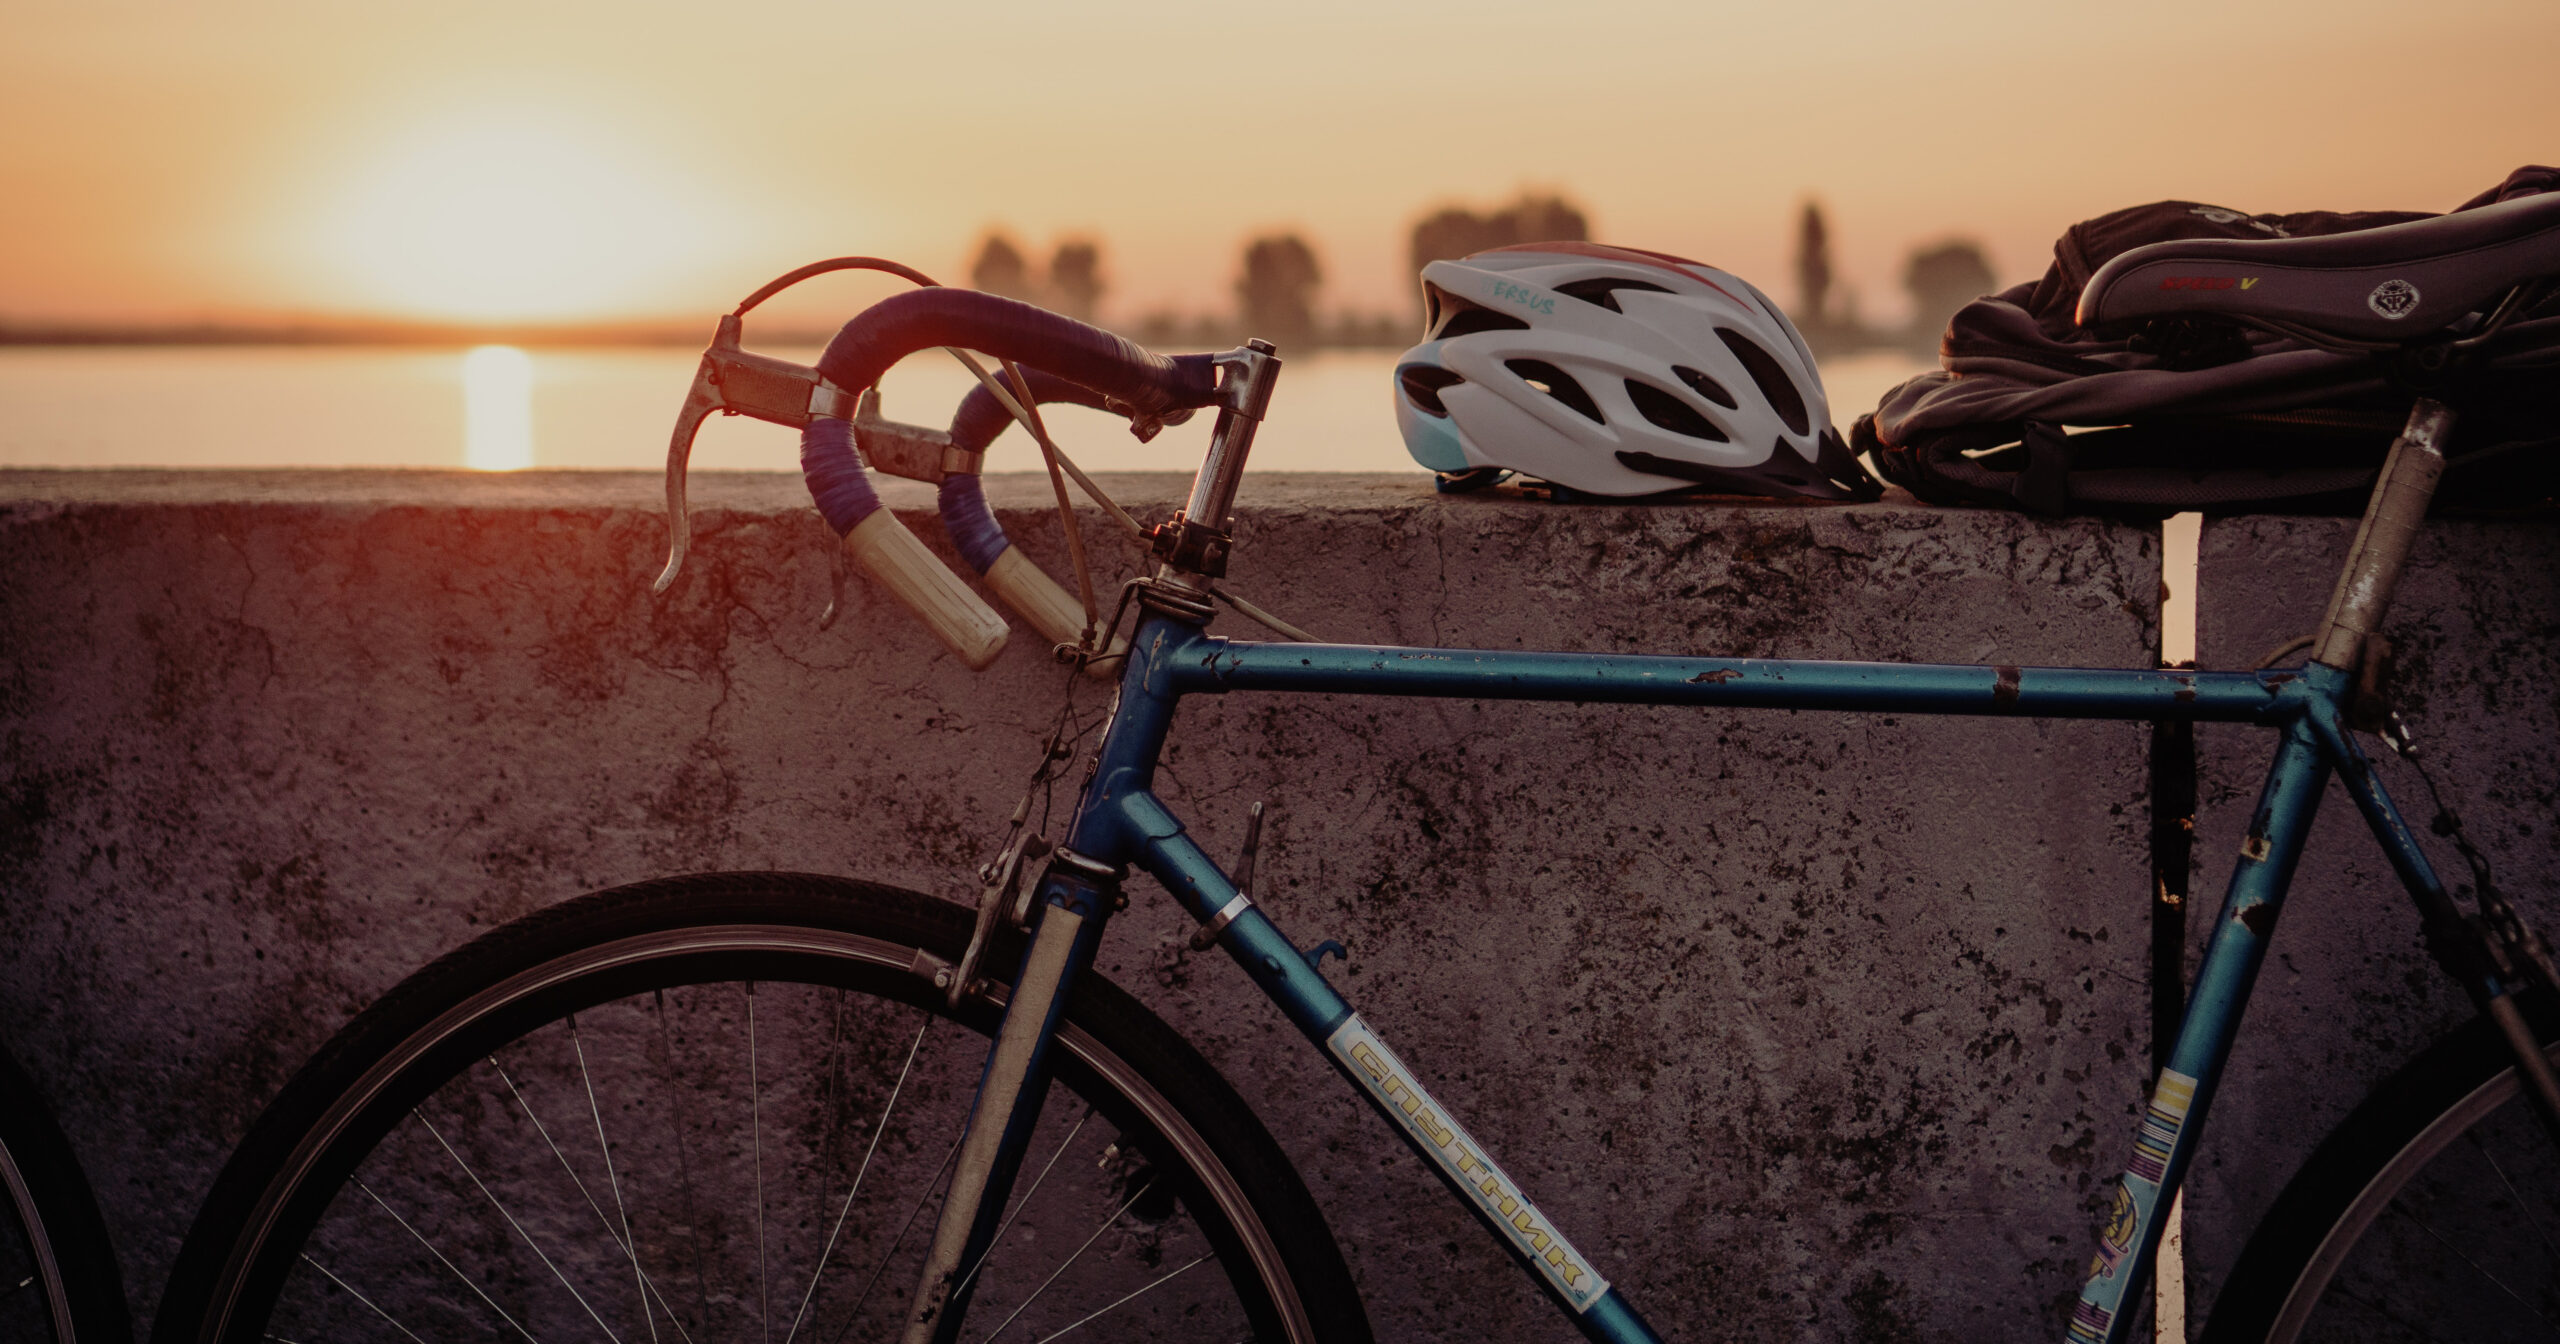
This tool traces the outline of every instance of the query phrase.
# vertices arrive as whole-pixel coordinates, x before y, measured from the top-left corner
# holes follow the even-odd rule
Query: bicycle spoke
[[[761,1173],[760,1089],[758,1084],[755,1003],[755,982],[747,981],[745,987],[750,1096],[757,1261],[757,1289],[761,1340],[769,1344],[770,1319],[766,1264],[765,1204]]]
[[[1090,1246],[1149,1191],[1155,1182],[1152,1176],[1121,1206],[1105,1219],[1083,1243],[1043,1281],[1041,1285],[1009,1314],[985,1339],[992,1340],[1000,1334],[1034,1302],[1050,1288],[1062,1274],[1075,1263]]]
[[[336,1285],[416,1344],[425,1344],[416,1334],[382,1308],[316,1260],[307,1251],[300,1254],[300,1258]]]
[[[956,1135],[944,1160],[919,1194],[897,1236],[883,1255],[847,1314],[846,1323],[831,1340],[829,1344],[843,1344],[844,1337],[858,1320],[860,1311],[923,1210],[950,1170],[964,1135]]]
[[[509,1210],[494,1194],[441,1132],[417,1109],[410,1113],[432,1135],[491,1205],[552,1273],[613,1344],[621,1344],[619,1338]]]
[[[2338,1289],[2335,1295],[2339,1300],[2360,1308],[2370,1315],[2399,1329],[2409,1336],[2421,1338],[2432,1344],[2473,1344],[2470,1340],[2446,1336],[2372,1298],[2347,1289]]]
[[[2520,1213],[2556,1263],[2560,1263],[2560,1245],[2555,1245],[2552,1235],[2534,1215],[2532,1202],[2517,1188],[2474,1129],[2466,1137],[2516,1203]]]
[[[859,1191],[908,1078],[926,1035],[935,1019],[931,1011],[927,1011],[895,1082],[882,1114],[875,1126],[864,1156],[827,1238],[807,1289],[786,1335],[785,1344],[791,1344],[806,1314],[853,1202]]]
[[[640,1307],[653,1344],[659,1340],[654,1317],[648,1304],[654,1288],[641,1266],[636,1250],[636,1238],[622,1193],[590,1071],[584,1053],[576,1017],[573,1013],[567,1020],[573,1052],[588,1102],[610,1190],[614,1197],[621,1231],[618,1241],[634,1269],[636,1289],[640,1297]],[[690,1344],[689,1335],[669,1311],[669,1316],[680,1334]],[[587,1192],[580,1182],[582,1196]],[[592,1208],[594,1202],[589,1195],[588,1200]],[[608,1226],[608,1236],[612,1236],[612,1228]],[[601,1219],[601,1208],[596,1210]]]
[[[1213,1252],[1204,1254],[1131,1292],[1061,1329],[1041,1338],[1036,1344],[1047,1344],[1077,1330],[1112,1311],[1212,1258]]]
[[[467,1275],[364,1182],[356,1179],[354,1184],[460,1281],[531,1344],[533,1339],[529,1332]]]
[[[685,1088],[676,1065],[671,1034],[666,1022],[664,989],[653,992],[653,1002],[663,1057],[663,1068],[671,1083],[669,1094],[676,1118],[674,1137],[696,1277],[698,1315],[708,1323],[710,1319],[699,1210],[691,1177],[686,1135],[691,1132],[684,1105]]]
[[[2413,1223],[2447,1251],[2541,1322],[2553,1334],[2560,1335],[2560,1325],[2536,1308],[2513,1288],[2453,1244],[2425,1220],[2410,1212],[2396,1200],[2390,1207]]]
[[[612,1222],[603,1211],[507,1071],[494,1055],[487,1060],[592,1211],[611,1242],[631,1260],[644,1297],[644,1318],[648,1316],[645,1299],[654,1296],[687,1344],[691,1344],[689,1335],[651,1279],[640,1269],[626,1215],[621,1235],[617,1235]],[[648,1318],[653,1343],[657,1340],[654,1318]],[[589,1098],[592,1110],[595,1103],[590,1085]],[[576,1037],[572,1020],[573,1049]],[[613,1173],[608,1156],[608,1175]],[[583,1054],[579,1061],[583,1072]]]
[[[1070,1130],[1033,1182],[1015,1201],[979,1258],[962,1277],[953,1295],[965,1291],[1000,1244],[1005,1233],[1022,1213],[1094,1112],[1089,1105],[1084,1114]]]

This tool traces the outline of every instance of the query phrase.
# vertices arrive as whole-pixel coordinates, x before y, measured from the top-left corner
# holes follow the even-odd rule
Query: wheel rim
[[[925,963],[909,945],[829,930],[764,924],[673,930],[625,938],[544,961],[492,984],[408,1035],[322,1113],[263,1194],[229,1259],[213,1304],[225,1338],[244,1338],[266,1324],[271,1305],[336,1293],[338,1314],[413,1333],[397,1314],[309,1250],[329,1246],[330,1230],[355,1209],[375,1218],[377,1241],[407,1235],[413,1254],[442,1261],[447,1298],[478,1297],[489,1328],[513,1338],[549,1338],[503,1310],[508,1293],[531,1303],[544,1269],[576,1306],[546,1305],[549,1318],[585,1322],[560,1336],[686,1344],[712,1337],[766,1344],[845,1338],[858,1322],[899,1317],[913,1281],[898,1282],[894,1239],[842,1327],[824,1318],[827,1296],[845,1291],[829,1274],[866,1259],[888,1223],[864,1220],[898,1207],[931,1230],[933,1179],[890,1200],[885,1185],[862,1189],[876,1155],[896,1132],[903,1159],[916,1156],[921,1123],[935,1142],[957,1135],[952,1084],[939,1077],[929,1103],[907,1093],[921,1054],[937,1031],[951,1043],[936,1065],[983,1058],[982,1028],[991,1021],[1002,994],[953,1021],[925,1006],[939,997],[918,971]],[[1122,1313],[1162,1313],[1194,1284],[1224,1268],[1236,1287],[1237,1308],[1283,1339],[1310,1338],[1303,1307],[1290,1296],[1278,1248],[1252,1211],[1241,1187],[1205,1140],[1132,1066],[1072,1021],[1061,1029],[1059,1076],[1022,1179],[1028,1192],[1006,1221],[1021,1240],[1058,1240],[1034,1201],[1080,1200],[1108,1214],[1064,1265],[1116,1292],[1138,1285],[1122,1305],[1059,1296],[1040,1306],[1055,1280],[1039,1283],[1018,1306],[999,1304],[998,1286],[1020,1293],[1029,1283],[1008,1260],[992,1254],[981,1270],[967,1339],[998,1323],[1004,1339],[1036,1340],[1056,1329],[1067,1305]],[[666,1146],[635,1152],[636,1139],[606,1132],[655,1102],[620,1094],[588,1054],[632,1059],[651,1016],[667,1044],[671,1104],[681,1109],[690,1060],[669,1021],[670,1000],[678,1012],[715,1027],[745,1020],[756,1238],[754,1327],[743,1332],[688,1320],[677,1291],[661,1280],[682,1272],[682,1257],[650,1264],[677,1236],[652,1237],[641,1225],[666,1211],[634,1217],[625,1196],[647,1180],[614,1164],[657,1169],[652,1179],[664,1186]],[[857,1161],[826,1146],[843,1134],[837,1112],[862,1109],[849,1083],[838,1107],[808,1111],[811,1010],[831,1008],[838,1034],[822,1048],[830,1088],[842,1070],[845,1019],[852,1002],[864,1013],[900,1013],[915,1042]],[[445,1176],[449,1194],[470,1186],[486,1209],[466,1248],[478,1254],[500,1224],[543,1265],[529,1273],[513,1260],[502,1293],[483,1291],[402,1205],[432,1184],[419,1160],[440,1147],[459,1177]],[[563,1088],[547,1085],[540,1099],[510,1071],[499,1037],[520,1050],[519,1065],[561,1075],[559,1039],[533,1044],[541,1030],[564,1036],[587,1094],[582,1108],[560,1108]],[[544,1217],[529,1216],[478,1174],[474,1159],[519,1173],[558,1161]],[[582,1202],[609,1251],[590,1251],[574,1269],[543,1251],[545,1217],[555,1223]],[[788,1172],[843,1166],[853,1176],[823,1185],[814,1206],[800,1189],[788,1191],[797,1221],[776,1237],[767,1161]],[[819,1135],[786,1136],[775,1087],[758,1075],[760,1050],[792,1060],[801,1113],[826,1116]],[[498,1121],[512,1107],[543,1140],[501,1161],[479,1157]],[[693,1288],[702,1289],[707,1260],[738,1257],[706,1246],[704,1219],[679,1224],[690,1236]],[[401,1195],[384,1190],[365,1173],[377,1160],[400,1172]],[[672,1147],[689,1199],[696,1196],[684,1138]],[[583,1178],[562,1131],[580,1132],[587,1153]],[[596,1267],[607,1259],[619,1266],[619,1290],[604,1288]],[[1080,1163],[1073,1151],[1109,1138],[1100,1163]],[[1107,1241],[1122,1264],[1088,1260],[1094,1241]],[[865,1254],[833,1258],[849,1227]],[[732,1007],[705,999],[738,984],[747,988]],[[775,1260],[796,1258],[807,1277],[774,1269]],[[694,1303],[707,1318],[716,1298],[705,1289]],[[757,985],[766,992],[760,1046]],[[616,1236],[615,1224],[633,1218],[629,1237]],[[600,1304],[619,1293],[620,1315]],[[700,1125],[677,1114],[676,1132]],[[415,1263],[399,1278],[418,1283]],[[820,1240],[812,1270],[805,1253]],[[445,1133],[456,1125],[481,1138]],[[733,1060],[702,1068],[717,1075]],[[1107,1188],[1119,1208],[1097,1198]]]
[[[2356,1337],[2322,1317],[2325,1308],[2364,1316],[2359,1335],[2389,1325],[2418,1338],[2560,1338],[2560,1319],[2552,1315],[2560,1273],[2560,1207],[2552,1147],[2524,1102],[2515,1070],[2509,1066],[2475,1088],[2421,1129],[2357,1192],[2306,1263],[2268,1333],[2271,1341]],[[2394,1307],[2379,1296],[2386,1280],[2399,1289],[2468,1283],[2467,1299],[2484,1311],[2512,1309],[2532,1335],[2473,1335],[2422,1308]],[[2430,1210],[2497,1213],[2503,1201],[2502,1237],[2471,1237],[2444,1227]],[[2528,1259],[2540,1254],[2540,1273],[2518,1273],[2508,1258],[2520,1248]],[[2424,1269],[2412,1265],[2410,1248],[2430,1257]],[[2519,1167],[2517,1155],[2539,1158],[2539,1166]]]
[[[12,1313],[24,1309],[48,1322],[51,1339],[67,1341],[76,1338],[69,1295],[41,1213],[25,1175],[9,1148],[0,1144],[0,1187],[6,1187],[8,1221],[0,1226],[0,1302],[10,1303]],[[15,1299],[29,1293],[37,1294],[37,1304],[32,1310],[15,1306]]]

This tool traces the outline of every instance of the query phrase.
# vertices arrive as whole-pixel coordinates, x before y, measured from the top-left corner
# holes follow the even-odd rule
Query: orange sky
[[[824,254],[878,252],[958,278],[977,235],[999,222],[1038,251],[1070,231],[1099,236],[1112,286],[1105,317],[1225,306],[1240,242],[1255,229],[1298,228],[1324,259],[1327,306],[1387,309],[1405,302],[1404,230],[1438,202],[1498,203],[1526,185],[1561,189],[1588,208],[1601,238],[1692,255],[1747,274],[1783,297],[1794,212],[1811,195],[1830,209],[1841,268],[1871,318],[1897,313],[1899,263],[1910,245],[1960,232],[1981,238],[2004,279],[2034,275],[2061,226],[2115,206],[2172,195],[2250,208],[2447,208],[2524,161],[2560,162],[2560,3],[2055,5],[1388,3],[722,4],[333,0],[0,0],[0,319],[153,320],[292,312],[484,319],[710,315],[771,274]],[[831,280],[800,311],[837,314],[866,291]]]

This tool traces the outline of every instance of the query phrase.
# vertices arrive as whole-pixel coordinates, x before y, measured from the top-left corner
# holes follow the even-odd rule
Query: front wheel
[[[2510,1046],[2485,1018],[2445,1039],[2381,1086],[2315,1152],[2254,1232],[2214,1309],[2206,1344],[2312,1341],[2539,1341],[2560,1342],[2560,1152],[2522,1094]],[[2527,1000],[2528,1015],[2548,1056],[2560,1063],[2560,1022],[2550,1003]]]
[[[183,1248],[157,1326],[161,1344],[286,1340],[594,1339],[606,1344],[897,1340],[1000,1007],[979,998],[950,1013],[932,974],[961,955],[971,912],[907,891],[821,876],[735,873],[655,882],[595,894],[511,923],[419,972],[351,1023],[281,1093],[224,1170]],[[1309,1196],[1268,1134],[1207,1063],[1135,1000],[1090,974],[1070,1000],[1040,1125],[993,1251],[977,1267],[965,1339],[1367,1340],[1368,1330],[1342,1260]],[[1020,943],[990,948],[982,963],[1001,996]]]

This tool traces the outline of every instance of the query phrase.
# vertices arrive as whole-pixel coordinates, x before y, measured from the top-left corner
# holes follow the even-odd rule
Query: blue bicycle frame
[[[1589,1340],[1631,1344],[1658,1336],[1319,970],[1322,956],[1303,951],[1208,857],[1152,789],[1157,763],[1183,696],[1256,692],[1351,694],[2021,717],[2259,723],[2281,734],[2174,1047],[2153,1092],[2065,1337],[2079,1344],[2122,1339],[2136,1315],[2126,1296],[2147,1278],[2167,1207],[2186,1171],[2321,796],[2334,773],[2354,800],[2425,918],[2440,919],[2452,908],[2442,885],[2345,725],[2343,710],[2362,637],[2376,625],[2442,460],[2433,447],[2450,415],[2429,428],[2414,414],[2305,666],[2246,673],[1793,661],[1239,642],[1208,635],[1198,589],[1148,587],[1111,718],[1063,848],[1040,881],[1037,925],[964,1142],[934,1264],[972,1263],[989,1240],[1037,1116],[1044,1057],[1069,985],[1089,965],[1128,868],[1155,877],[1528,1269]],[[968,1286],[926,1276],[909,1339],[947,1338],[965,1307]],[[2511,986],[2484,968],[2465,987],[2485,1009],[2513,1011]]]

